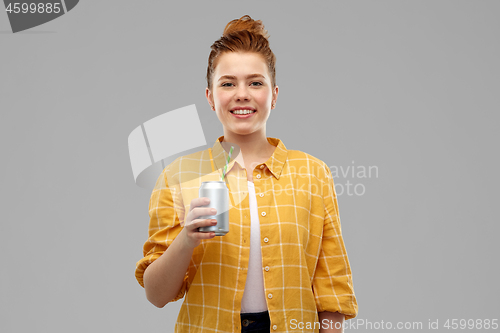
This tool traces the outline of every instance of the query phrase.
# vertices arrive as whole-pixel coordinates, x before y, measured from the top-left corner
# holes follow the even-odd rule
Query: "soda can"
[[[224,181],[206,181],[201,184],[199,191],[199,197],[206,197],[210,199],[210,203],[208,205],[200,207],[206,207],[215,208],[217,211],[217,215],[200,216],[199,219],[217,219],[217,225],[205,227],[200,227],[199,230],[205,232],[215,232],[215,236],[223,236],[229,232],[229,191]]]

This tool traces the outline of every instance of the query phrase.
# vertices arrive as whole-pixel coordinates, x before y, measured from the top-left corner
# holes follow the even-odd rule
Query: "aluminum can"
[[[210,199],[210,203],[208,205],[200,207],[209,207],[217,209],[217,215],[200,216],[199,219],[217,219],[217,225],[205,227],[200,227],[199,230],[205,232],[215,232],[215,236],[223,236],[229,232],[229,191],[224,181],[206,181],[201,184],[199,191],[199,197],[206,197]]]

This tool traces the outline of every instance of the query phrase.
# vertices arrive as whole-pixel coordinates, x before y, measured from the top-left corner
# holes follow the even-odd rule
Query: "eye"
[[[227,82],[220,85],[223,87],[228,87],[233,84],[229,82]]]
[[[262,85],[262,82],[255,81],[250,84],[260,86]]]

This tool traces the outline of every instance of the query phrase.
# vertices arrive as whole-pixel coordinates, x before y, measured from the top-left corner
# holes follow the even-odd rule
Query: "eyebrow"
[[[255,78],[266,78],[261,74],[251,74],[246,76],[246,79]],[[220,81],[224,79],[230,79],[235,80],[236,78],[236,76],[230,75],[224,75],[220,77],[218,81]]]

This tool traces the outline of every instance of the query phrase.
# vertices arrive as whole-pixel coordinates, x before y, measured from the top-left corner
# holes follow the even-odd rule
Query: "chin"
[[[230,132],[231,132],[238,135],[248,135],[252,134],[256,132],[255,130],[245,129],[238,129],[234,130],[230,130]]]

